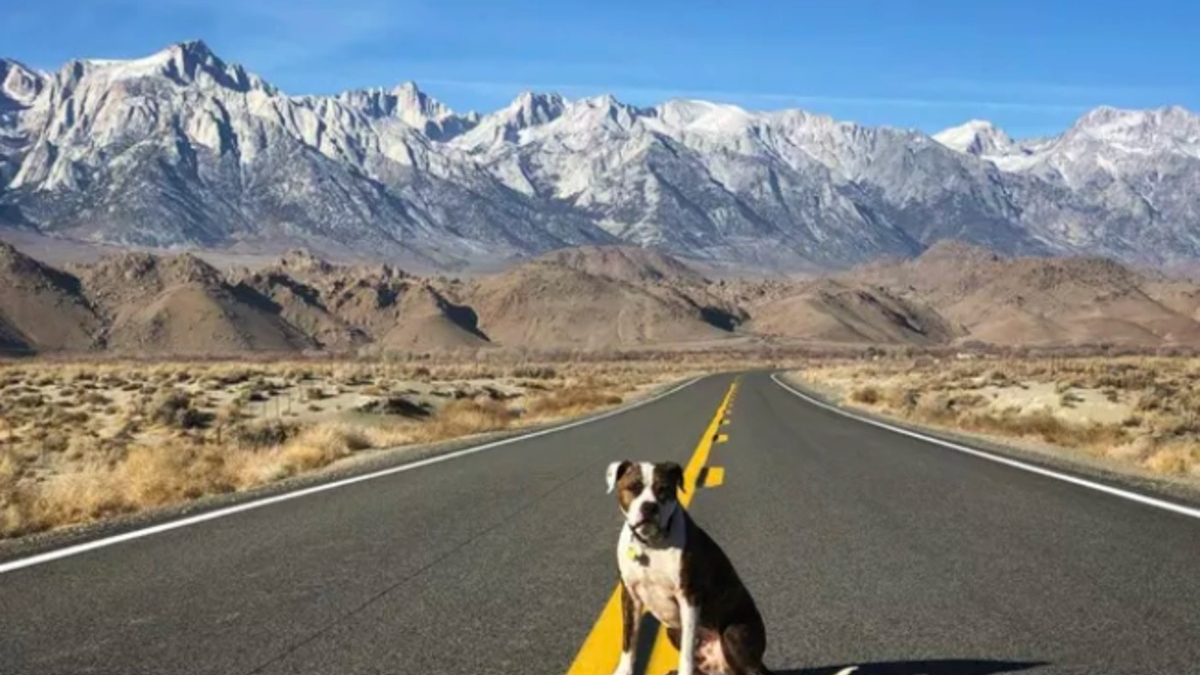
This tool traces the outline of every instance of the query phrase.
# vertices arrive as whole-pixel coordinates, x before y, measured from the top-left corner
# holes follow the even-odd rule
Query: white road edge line
[[[780,379],[777,374],[772,374],[771,379],[778,385],[787,391],[812,404],[857,421],[929,443],[1030,472],[1101,492],[1145,505],[1165,510],[1200,520],[1200,508],[1190,507],[1127,490],[1122,489],[980,450],[916,432],[855,414],[817,399],[797,390]]]
[[[0,564],[0,574],[38,565],[172,530],[182,528],[283,502],[460,458],[499,447],[567,430],[620,415],[674,394],[700,381],[704,377],[696,377],[668,390],[634,403],[596,416],[533,432],[463,449],[390,468],[263,498],[119,534],[50,551]]]

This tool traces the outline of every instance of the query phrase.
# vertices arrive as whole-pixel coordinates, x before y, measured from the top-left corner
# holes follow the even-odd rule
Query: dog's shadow
[[[849,664],[798,669],[779,669],[774,671],[776,675],[836,675],[852,668],[852,675],[995,675],[1030,670],[1048,664],[1044,662],[1027,662],[971,659],[940,659],[930,660],[895,661],[857,664]]]
[[[998,675],[1035,669],[1049,664],[1047,662],[974,659],[927,659],[925,660],[895,661],[835,665],[794,669],[775,667],[772,672],[776,675],[837,675],[848,672],[852,675]],[[642,616],[638,638],[637,653],[643,656],[638,659],[637,675],[645,675],[646,659],[658,633],[659,623],[653,616],[647,613]]]

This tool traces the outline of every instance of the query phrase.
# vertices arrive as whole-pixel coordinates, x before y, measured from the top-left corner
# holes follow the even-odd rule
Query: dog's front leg
[[[622,637],[622,650],[619,662],[613,675],[632,675],[634,666],[635,654],[639,626],[643,608],[640,600],[630,593],[623,581],[621,585],[621,603],[623,624]]]
[[[695,657],[699,616],[699,608],[685,599],[679,602],[681,628],[680,643],[680,656],[679,667],[677,675],[695,675]]]

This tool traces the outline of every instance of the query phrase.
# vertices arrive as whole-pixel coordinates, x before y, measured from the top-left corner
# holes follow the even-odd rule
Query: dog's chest
[[[623,581],[630,593],[639,599],[650,613],[654,615],[660,622],[672,627],[680,626],[679,609],[679,600],[682,594],[682,547],[670,546],[662,548],[646,548],[633,540],[626,529],[620,538],[618,547],[619,567]]]

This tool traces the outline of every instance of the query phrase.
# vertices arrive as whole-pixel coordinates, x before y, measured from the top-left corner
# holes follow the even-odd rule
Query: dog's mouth
[[[644,538],[651,539],[658,537],[663,533],[663,529],[656,519],[643,519],[630,527],[635,533]]]

